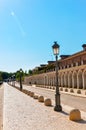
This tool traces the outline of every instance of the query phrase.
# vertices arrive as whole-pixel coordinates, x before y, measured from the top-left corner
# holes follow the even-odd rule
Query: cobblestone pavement
[[[68,115],[65,111],[61,112],[55,112],[53,109],[53,105],[52,107],[48,107],[43,104],[45,103],[41,103],[27,95],[12,87],[6,84],[4,84],[4,106],[3,123],[3,130],[65,130],[63,129],[68,130],[86,130],[86,121],[84,120],[82,120],[78,122],[74,122],[69,120],[69,116]]]

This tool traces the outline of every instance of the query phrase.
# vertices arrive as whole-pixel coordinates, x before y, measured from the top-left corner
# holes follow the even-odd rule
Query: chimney
[[[86,51],[86,44],[83,44],[82,46],[84,51]]]

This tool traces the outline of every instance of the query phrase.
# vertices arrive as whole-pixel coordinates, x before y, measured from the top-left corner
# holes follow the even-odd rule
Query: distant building
[[[82,44],[83,50],[72,55],[61,55],[61,59],[58,61],[59,63],[58,80],[60,88],[61,87],[73,88],[82,89],[86,89],[86,44]],[[33,85],[36,81],[36,84],[40,85],[44,85],[45,87],[48,86],[55,87],[56,78],[55,74],[55,69],[52,69],[54,70],[48,72],[36,75],[30,76],[25,78],[25,82],[27,83],[31,82]],[[48,62],[48,64],[55,64],[55,61]]]

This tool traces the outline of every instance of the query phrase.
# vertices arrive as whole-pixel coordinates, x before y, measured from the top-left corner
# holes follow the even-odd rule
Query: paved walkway
[[[60,91],[60,93],[63,93],[75,96],[80,97],[86,98],[86,90],[82,89],[80,91],[82,92],[79,94],[77,93],[77,89],[74,88],[73,91],[75,92],[70,92],[71,88],[67,88],[68,92],[67,90],[67,93],[65,90],[66,88],[63,88],[63,91]],[[49,90],[50,91],[54,91],[55,93],[55,90],[41,87],[43,89]],[[25,87],[25,89],[28,89],[26,87],[29,87],[29,85],[24,85],[23,83],[23,87]],[[20,87],[20,84],[16,82],[15,85],[18,87]],[[35,88],[36,86],[37,85],[33,85],[31,86]],[[39,86],[38,88],[40,88]]]
[[[81,130],[86,130],[86,122],[84,117],[83,120],[82,120],[78,122],[74,122],[69,120],[69,118],[68,114],[64,111],[60,113],[61,112],[55,112],[53,109],[53,107],[48,107],[43,104],[45,103],[39,103],[38,100],[36,100],[28,96],[14,88],[6,84],[4,84],[4,102],[3,119],[3,130],[65,130],[76,130],[74,129]],[[69,109],[68,106],[67,109]]]
[[[65,94],[67,97],[69,99],[64,101],[66,102],[62,103],[62,99],[61,98],[61,103],[63,110],[69,113],[70,111],[71,110],[75,108],[79,108],[80,112],[81,110],[82,117],[86,118],[86,106],[83,104],[86,104],[86,95],[84,94],[86,90],[81,90],[81,94],[77,94],[77,89],[74,89],[74,93],[70,93],[68,90],[68,92],[62,91],[60,91],[61,95],[62,93]],[[54,106],[55,104],[55,100],[51,95],[53,94],[49,91],[51,91],[55,93],[55,90],[51,89],[48,90],[47,88],[42,88],[34,86],[36,85],[31,86],[23,85],[23,89],[30,91],[31,91],[38,94],[39,96],[41,94],[42,95],[46,98],[47,97],[52,99],[53,103]],[[71,98],[70,97],[71,94],[73,97],[75,96],[78,97],[79,100],[76,100],[74,103],[74,98]],[[20,84],[16,83],[16,86],[20,88]],[[81,98],[84,100],[79,99]],[[80,103],[81,101],[83,103]],[[77,103],[78,101],[79,103]]]
[[[3,96],[4,90],[3,85],[0,85],[0,130],[4,129],[3,128]]]

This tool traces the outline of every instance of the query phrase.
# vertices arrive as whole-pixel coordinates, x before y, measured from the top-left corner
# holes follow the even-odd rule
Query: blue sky
[[[82,44],[86,44],[86,0],[0,0],[0,70],[8,72],[14,72],[21,68],[24,70],[27,70],[32,69],[41,64],[43,64],[47,63],[47,61],[51,60],[55,60],[54,56],[53,55],[52,46],[54,41],[57,41],[60,46],[60,54],[58,55],[67,54],[72,54],[82,50]]]

